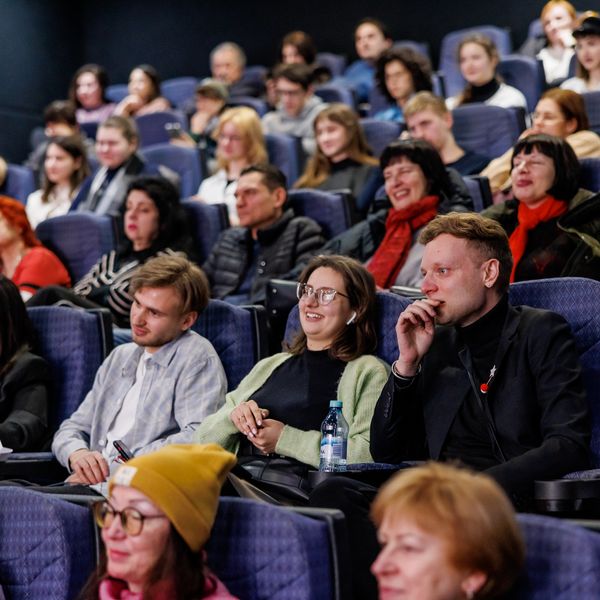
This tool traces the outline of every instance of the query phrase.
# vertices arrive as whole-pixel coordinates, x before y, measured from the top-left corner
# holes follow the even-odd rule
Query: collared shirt
[[[194,441],[194,432],[203,419],[214,412],[223,404],[226,390],[226,377],[218,355],[208,340],[190,330],[157,350],[148,360],[142,383],[134,424],[122,440],[134,455],[146,453],[170,443],[189,443]],[[128,390],[134,385],[136,371],[144,349],[133,342],[117,347],[99,368],[92,388],[80,406],[71,417],[62,423],[53,440],[52,450],[60,463],[68,467],[68,458],[74,451],[84,448],[102,452],[107,444],[107,432],[121,408]]]

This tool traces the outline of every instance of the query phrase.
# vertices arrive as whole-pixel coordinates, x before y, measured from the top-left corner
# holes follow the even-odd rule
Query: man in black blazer
[[[421,265],[424,299],[415,301],[400,314],[396,327],[399,351],[389,379],[377,403],[371,427],[370,450],[375,462],[397,463],[416,460],[455,461],[490,475],[501,485],[518,506],[532,498],[534,480],[558,478],[570,471],[587,468],[590,429],[586,397],[578,355],[569,326],[561,316],[546,310],[510,306],[507,293],[513,261],[506,233],[496,222],[474,213],[452,213],[434,218],[422,231],[419,240],[425,247]],[[316,487],[311,496],[311,505],[341,509],[346,515],[350,540],[353,584],[361,599],[377,598],[375,583],[368,570],[378,551],[374,528],[367,517],[370,503],[377,491],[375,487],[343,477],[335,477]]]
[[[412,459],[457,460],[477,470],[486,471],[513,497],[531,497],[535,479],[555,479],[571,471],[588,467],[589,426],[587,403],[578,355],[569,326],[562,317],[549,311],[509,305],[507,295],[512,259],[506,234],[490,220],[473,213],[438,217],[422,232],[420,241],[426,245],[422,263],[424,299],[415,301],[400,315],[396,328],[400,356],[393,366],[392,374],[378,402],[371,428],[371,453],[375,461],[394,463]]]

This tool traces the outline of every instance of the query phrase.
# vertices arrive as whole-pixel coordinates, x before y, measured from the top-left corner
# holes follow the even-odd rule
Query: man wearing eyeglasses
[[[264,303],[266,296],[266,287],[269,280],[274,278],[293,279],[288,273],[314,255],[324,242],[320,226],[308,217],[295,216],[293,210],[285,207],[287,198],[286,179],[279,169],[270,165],[255,165],[242,170],[235,194],[240,227],[232,227],[222,232],[203,267],[211,286],[211,296],[235,304]]]
[[[263,130],[265,134],[276,133],[285,134],[301,138],[304,152],[309,156],[315,153],[316,145],[314,134],[313,123],[318,114],[327,106],[319,97],[313,94],[313,70],[306,65],[296,64],[280,66],[274,74],[276,92],[279,99],[277,110],[268,113],[262,118]]]

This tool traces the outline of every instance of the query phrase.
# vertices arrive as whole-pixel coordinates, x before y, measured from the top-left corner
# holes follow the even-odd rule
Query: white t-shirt
[[[33,229],[43,221],[49,218],[63,215],[67,213],[71,206],[72,200],[76,195],[78,190],[75,190],[71,193],[68,186],[55,187],[48,196],[47,202],[42,202],[42,190],[39,189],[33,192],[28,196],[26,204],[26,211],[28,219]]]
[[[571,48],[557,48],[545,47],[537,54],[537,58],[541,60],[543,65],[545,76],[547,83],[551,83],[557,79],[563,79],[568,76],[571,59],[575,51]]]
[[[198,190],[197,195],[206,203],[211,204],[226,203],[231,225],[237,225],[239,222],[236,205],[235,192],[237,188],[237,180],[232,181],[228,181],[225,169],[220,169],[213,175],[203,180]]]
[[[574,77],[566,80],[560,85],[561,89],[570,90],[581,94],[587,92],[600,91],[600,84],[593,87],[588,87],[588,83],[583,79],[579,77]]]
[[[520,107],[527,109],[527,102],[525,97],[522,92],[515,88],[504,83],[500,83],[499,87],[495,94],[494,94],[484,102],[485,105],[498,106],[505,108]],[[459,96],[453,96],[446,100],[447,109],[452,110],[458,106],[458,100]]]

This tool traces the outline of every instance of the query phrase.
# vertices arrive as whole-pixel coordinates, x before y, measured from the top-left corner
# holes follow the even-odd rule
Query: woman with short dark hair
[[[33,345],[33,332],[32,325],[17,287],[11,280],[4,276],[0,275],[0,359],[0,441],[2,446],[17,451],[29,451],[41,449],[47,429],[48,393],[51,381],[50,369],[45,360],[31,352]]]
[[[582,276],[600,280],[600,195],[579,188],[580,168],[578,159],[570,145],[563,139],[543,134],[533,134],[517,142],[513,150],[511,175],[514,198],[485,210],[483,214],[500,222],[508,235],[514,263],[510,281],[517,281],[564,276]]]

